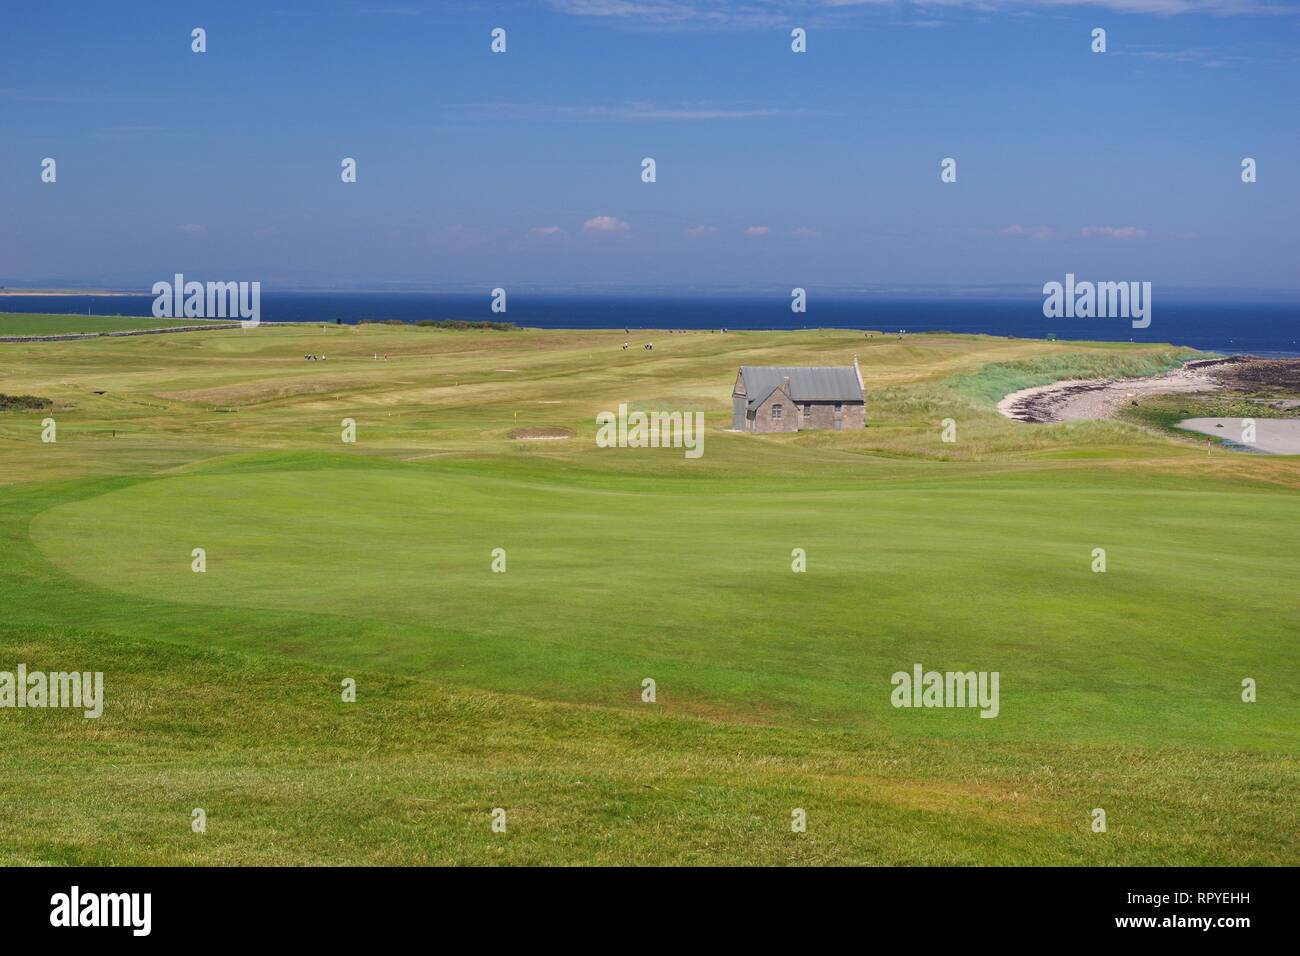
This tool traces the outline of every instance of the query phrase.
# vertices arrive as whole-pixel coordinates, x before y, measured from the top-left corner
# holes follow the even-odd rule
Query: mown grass
[[[104,670],[108,701],[99,721],[66,712],[0,710],[0,859],[13,863],[990,863],[1285,864],[1297,858],[1296,801],[1300,609],[1292,586],[1300,567],[1300,470],[1295,459],[1201,454],[1136,422],[1038,427],[1007,421],[989,408],[984,366],[1132,369],[1170,363],[1171,349],[934,335],[896,340],[825,331],[657,336],[655,353],[622,353],[623,333],[324,327],[0,346],[3,390],[52,396],[60,441],[42,445],[38,411],[0,414],[0,668]],[[869,387],[871,426],[861,432],[762,437],[729,434],[729,395],[737,364],[847,362],[858,352]],[[597,449],[593,415],[624,400],[646,408],[702,408],[709,422],[703,459],[688,462],[677,449]],[[912,666],[1001,672],[1001,714],[891,708],[889,675]],[[513,442],[510,431],[531,425],[571,428],[570,441]],[[789,832],[793,807],[809,811],[808,834]],[[1240,701],[1241,678],[1258,680],[1259,703]],[[490,832],[491,808],[507,808],[507,834]],[[959,422],[956,446],[940,441],[941,418]],[[807,550],[808,573],[790,573],[791,548]],[[338,699],[343,677],[358,680],[357,704]],[[1090,572],[1093,547],[1107,548],[1107,574]],[[1090,832],[1092,808],[1107,809],[1108,833]],[[356,419],[358,444],[339,441],[343,417]],[[190,831],[192,808],[208,811],[208,833]],[[207,573],[190,571],[192,548],[207,549]],[[508,572],[491,572],[492,548],[506,548]],[[657,680],[656,703],[640,700],[643,678]]]
[[[31,336],[113,332],[178,327],[207,324],[208,320],[192,319],[158,319],[150,317],[46,314],[36,313],[12,313],[0,312],[0,337],[11,336]]]
[[[1051,745],[1030,741],[971,751],[942,740],[880,740],[834,729],[765,727],[665,716],[649,706],[634,713],[575,707],[355,670],[357,703],[342,703],[336,673],[268,657],[135,641],[94,633],[59,631],[6,638],[7,649],[37,668],[91,660],[106,668],[112,703],[98,722],[62,711],[28,711],[8,722],[0,788],[0,852],[10,864],[135,865],[182,864],[874,864],[1282,864],[1295,861],[1294,757],[1144,743],[1130,746]],[[1108,809],[1107,833],[1090,832],[1091,809]],[[790,832],[793,808],[807,811],[807,833]],[[490,813],[506,810],[506,833],[492,833]],[[192,810],[206,811],[207,833],[192,832]]]

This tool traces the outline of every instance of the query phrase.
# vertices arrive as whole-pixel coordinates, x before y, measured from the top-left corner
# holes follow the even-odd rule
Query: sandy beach
[[[1024,389],[1007,395],[998,404],[998,411],[1009,418],[1029,423],[1048,423],[1074,420],[1110,418],[1118,407],[1143,395],[1182,392],[1202,392],[1224,387],[1222,382],[1209,374],[1208,369],[1234,361],[1226,359],[1189,362],[1181,368],[1161,375],[1134,379],[1117,379],[1070,380]]]
[[[1235,356],[1227,358],[1189,362],[1179,369],[1159,375],[1132,379],[1069,380],[1015,391],[998,402],[999,413],[1018,421],[1038,424],[1112,417],[1120,407],[1145,395],[1206,392],[1231,388],[1246,392],[1295,392],[1300,386],[1300,359],[1262,359],[1249,356]],[[1255,441],[1242,443],[1242,418],[1189,418],[1178,423],[1180,428],[1223,439],[1241,449],[1273,454],[1300,454],[1300,418],[1256,418]],[[1282,410],[1300,407],[1296,399],[1253,399]]]

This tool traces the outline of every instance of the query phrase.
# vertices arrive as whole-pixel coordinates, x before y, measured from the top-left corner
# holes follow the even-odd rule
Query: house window
[[[802,413],[805,419],[810,419],[812,415],[812,404],[804,404]]]
[[[836,413],[842,413],[844,407],[842,403],[835,403],[834,409]]]
[[[783,414],[783,406],[780,404],[774,404],[772,407],[771,414],[772,420],[777,421],[782,420]]]

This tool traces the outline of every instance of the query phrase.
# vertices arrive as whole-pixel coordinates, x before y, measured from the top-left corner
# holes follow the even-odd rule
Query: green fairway
[[[1300,461],[1206,450],[1138,423],[1087,422],[1031,427],[992,410],[1000,391],[1076,374],[1156,372],[1189,353],[1152,347],[928,335],[899,340],[828,331],[684,335],[648,354],[623,353],[621,333],[321,326],[0,347],[0,392],[49,396],[54,410],[0,412],[0,667],[104,670],[108,701],[98,721],[65,712],[0,710],[0,861],[55,862],[1282,864],[1296,860],[1300,657]],[[871,426],[863,431],[757,436],[729,433],[731,387],[738,364],[841,363],[861,355]],[[705,452],[596,447],[594,415],[619,403],[706,412]],[[1000,673],[1000,712],[892,707],[891,675],[914,668]],[[571,429],[566,441],[515,441],[510,431],[535,424]],[[492,834],[487,813],[500,805],[511,815],[508,835]],[[210,833],[190,832],[191,808],[208,810]],[[789,832],[793,807],[809,809],[808,833]],[[41,442],[41,420],[58,420],[58,442]],[[1089,813],[1106,808],[1108,832],[1092,833]],[[342,679],[357,679],[357,703],[340,701]],[[1258,703],[1241,701],[1242,679],[1258,683]],[[792,573],[792,550],[806,552],[807,572]],[[946,418],[956,420],[957,442],[939,438]],[[356,444],[341,441],[344,418],[356,423]]]
[[[208,320],[190,319],[160,319],[148,317],[88,315],[65,315],[26,313],[12,313],[0,311],[0,337],[13,336],[35,336],[114,332],[195,326],[207,324]]]

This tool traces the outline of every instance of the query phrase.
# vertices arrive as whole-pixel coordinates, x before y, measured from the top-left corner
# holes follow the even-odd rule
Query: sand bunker
[[[508,433],[509,437],[516,440],[558,440],[572,438],[576,434],[570,429],[557,426],[532,426],[524,428],[515,429]]]
[[[1300,454],[1300,419],[1253,419],[1255,426],[1255,441],[1243,442],[1242,418],[1191,418],[1179,422],[1177,427],[1224,439],[1237,448],[1274,454],[1293,455]]]

